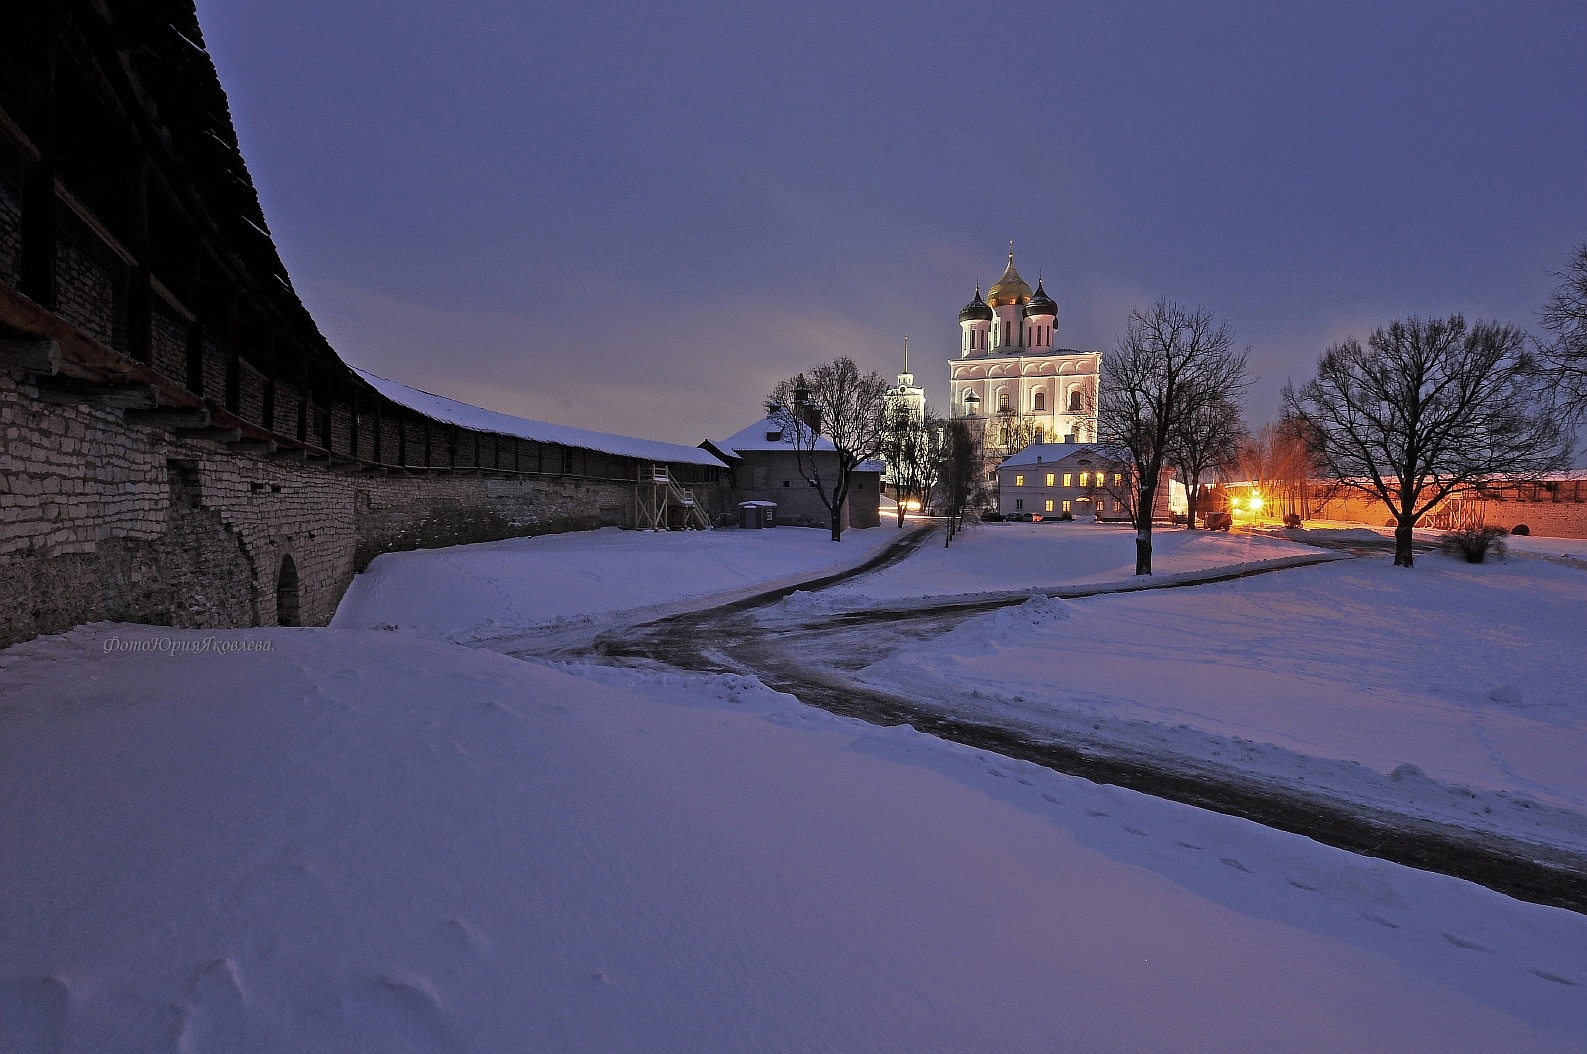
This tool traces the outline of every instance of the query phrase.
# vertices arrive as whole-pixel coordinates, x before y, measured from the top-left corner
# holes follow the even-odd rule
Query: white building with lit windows
[[[1097,398],[1101,353],[1057,347],[1058,307],[1039,282],[1034,292],[1018,273],[1010,250],[1006,271],[983,298],[978,287],[972,301],[958,314],[961,328],[959,358],[950,360],[951,418],[982,418],[989,424],[986,439],[989,450],[1007,449],[1010,431],[1029,437],[1039,427],[1042,438],[1087,443],[1097,438]]]
[[[1063,443],[1032,444],[1003,460],[996,470],[998,481],[998,511],[1008,518],[1055,519],[1068,515],[1078,520],[1118,521],[1131,519],[1133,473],[1126,456],[1095,444]],[[1166,520],[1186,514],[1188,504],[1184,486],[1165,465],[1153,510],[1153,519]]]

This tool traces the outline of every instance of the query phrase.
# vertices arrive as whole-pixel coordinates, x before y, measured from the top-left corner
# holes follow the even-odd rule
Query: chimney
[[[795,408],[800,418],[811,431],[812,435],[819,435],[821,431],[821,414],[819,405],[810,400],[808,388],[798,386],[795,390],[794,396]]]

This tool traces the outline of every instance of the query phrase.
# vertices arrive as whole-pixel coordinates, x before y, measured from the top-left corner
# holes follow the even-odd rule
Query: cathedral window
[[[1078,412],[1082,410],[1081,401],[1081,394],[1078,390],[1070,391],[1069,398],[1069,412]]]
[[[1045,408],[1045,394],[1042,392],[1035,392],[1033,398],[1033,411],[1038,412],[1044,412]]]
[[[998,409],[1000,412],[1010,410],[1010,399],[1008,391],[1000,391],[998,395]]]

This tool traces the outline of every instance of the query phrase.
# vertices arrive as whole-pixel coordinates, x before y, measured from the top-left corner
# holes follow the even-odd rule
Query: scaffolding
[[[683,487],[673,478],[666,464],[645,464],[640,466],[636,489],[636,528],[641,530],[712,529],[710,519],[697,501],[691,488]]]

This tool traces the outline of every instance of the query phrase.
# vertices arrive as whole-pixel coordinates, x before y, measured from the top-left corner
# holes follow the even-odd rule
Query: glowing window
[[[1079,475],[1079,484],[1083,489],[1089,485],[1089,472],[1081,472]]]
[[[1065,473],[1063,476],[1063,486],[1067,488],[1073,486],[1073,476],[1069,473]]]
[[[1065,500],[1063,503],[1063,512],[1067,513],[1071,512],[1071,501]]]
[[[1122,485],[1122,473],[1115,473],[1113,477],[1113,483],[1115,487]]]
[[[1054,511],[1054,502],[1051,498],[1045,501],[1045,511],[1050,512]],[[1065,505],[1067,509],[1068,504],[1066,501]]]
[[[1020,474],[1015,475],[1015,486],[1020,487],[1024,486],[1024,476]]]
[[[1055,485],[1055,473],[1046,473],[1046,487],[1052,487]]]

